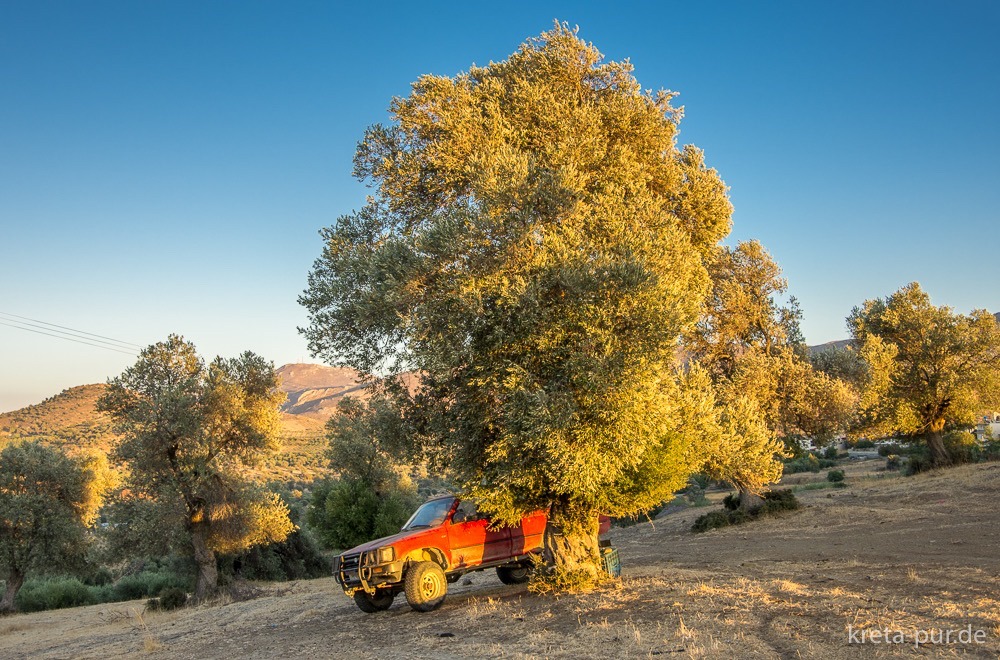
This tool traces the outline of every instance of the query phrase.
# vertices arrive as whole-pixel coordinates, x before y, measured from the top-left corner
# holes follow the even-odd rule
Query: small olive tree
[[[14,610],[14,600],[29,573],[35,571],[64,571],[80,565],[86,552],[88,539],[87,527],[94,522],[104,494],[113,482],[105,460],[98,456],[71,458],[58,449],[34,442],[7,445],[0,454],[0,572],[6,580],[6,588],[0,602],[0,615]]]
[[[926,441],[933,466],[944,466],[953,462],[942,433],[947,422],[972,424],[981,411],[993,408],[1000,400],[1000,330],[994,316],[983,310],[973,311],[970,315],[957,314],[949,307],[932,305],[928,294],[914,281],[888,297],[868,300],[848,316],[848,325],[866,367],[861,399],[861,419],[857,431],[877,435],[904,434],[922,438]]]
[[[375,392],[373,397],[364,402],[348,396],[339,403],[337,414],[327,422],[329,446],[326,454],[331,468],[337,475],[337,480],[322,484],[314,490],[307,519],[326,547],[347,548],[376,538],[396,533],[419,504],[417,493],[405,468],[414,460],[413,435],[393,402],[381,392]]]
[[[776,459],[786,452],[781,441],[794,442],[803,435],[823,440],[848,427],[857,398],[848,384],[815,369],[806,356],[806,351],[799,325],[801,313],[793,297],[784,306],[779,299],[787,293],[787,283],[777,263],[758,241],[752,240],[715,250],[709,263],[713,283],[704,314],[685,340],[691,357],[711,376],[717,401],[720,429],[713,451],[708,453],[705,470],[716,479],[728,481],[738,488],[742,507],[754,508],[763,503],[758,494],[781,476],[782,464]]]
[[[217,358],[206,366],[191,343],[174,334],[166,340],[143,349],[136,364],[109,382],[108,390],[99,402],[99,409],[110,414],[120,438],[112,454],[128,467],[126,502],[122,506],[136,515],[135,525],[122,530],[126,535],[140,529],[153,530],[156,536],[165,540],[184,538],[198,566],[195,596],[200,599],[216,591],[218,580],[216,553],[234,553],[254,545],[284,540],[294,528],[281,498],[256,486],[244,476],[246,468],[255,466],[278,448],[277,434],[278,408],[283,399],[273,365],[249,351],[234,359]]]

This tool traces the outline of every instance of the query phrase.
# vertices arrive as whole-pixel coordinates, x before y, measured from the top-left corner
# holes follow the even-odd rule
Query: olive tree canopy
[[[311,319],[304,331],[314,355],[373,374],[414,369],[420,377],[409,408],[412,426],[451,468],[462,487],[499,520],[512,521],[536,507],[548,509],[547,558],[561,568],[591,570],[596,556],[597,513],[624,515],[647,509],[669,498],[699,465],[705,427],[715,421],[705,380],[678,370],[678,337],[698,319],[710,282],[704,260],[729,231],[731,211],[725,185],[696,148],[675,143],[682,110],[671,105],[672,92],[643,92],[628,62],[604,62],[599,52],[566,26],[557,25],[504,60],[451,77],[426,75],[416,80],[409,95],[391,102],[393,123],[369,127],[355,157],[355,174],[374,189],[368,204],[321,233],[326,244],[300,299]]]
[[[0,573],[6,581],[6,588],[0,603],[0,614],[10,612],[14,606],[14,600],[29,572],[51,570],[62,572],[81,564],[87,546],[86,527],[94,522],[104,494],[114,480],[103,457],[86,455],[76,458],[69,457],[60,450],[33,441],[7,445],[0,453]]]

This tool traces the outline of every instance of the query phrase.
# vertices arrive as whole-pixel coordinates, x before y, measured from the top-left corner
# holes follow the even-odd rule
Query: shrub
[[[982,450],[982,456],[983,460],[993,461],[1000,460],[1000,441],[996,440],[989,440],[984,446]]]
[[[701,491],[707,490],[711,482],[710,478],[705,473],[697,473],[689,476],[689,487],[693,487],[703,490]]]
[[[823,454],[823,458],[833,460],[837,459],[839,454],[836,445],[830,445],[824,450]]]
[[[700,516],[696,519],[692,527],[692,531],[697,532],[704,532],[713,529],[725,527],[730,524],[730,518],[726,511],[713,511]]]
[[[904,473],[906,476],[910,476],[927,471],[933,468],[930,458],[924,453],[913,453],[909,456]]]
[[[729,524],[734,525],[742,524],[753,520],[754,516],[741,509],[737,509],[728,513],[728,518]]]
[[[758,515],[767,514],[788,510],[795,510],[799,508],[799,503],[791,489],[780,489],[778,490],[772,490],[763,495],[764,503]]]
[[[103,566],[97,568],[84,577],[83,583],[89,586],[102,586],[110,584],[115,580],[110,570]]]
[[[975,436],[971,433],[963,431],[953,431],[946,434],[943,438],[944,443],[954,463],[962,463],[979,462],[981,459],[981,451],[980,446]]]
[[[858,449],[870,449],[876,447],[874,441],[867,439],[861,439],[852,443],[853,448]]]
[[[174,587],[181,589],[189,589],[192,585],[192,576],[178,574],[166,566],[158,566],[154,564],[149,569],[145,569],[140,572],[124,576],[112,585],[112,600],[129,600],[152,597],[157,595],[167,588]]]
[[[315,488],[306,516],[308,522],[322,545],[327,548],[349,548],[373,539],[396,533],[419,504],[416,493],[412,489],[398,488],[389,488],[384,492],[378,492],[369,484],[358,479],[325,482]]]
[[[827,474],[827,481],[835,483],[843,482],[845,478],[845,473],[841,470],[830,470]]]
[[[879,455],[886,457],[890,455],[904,455],[908,453],[910,448],[899,443],[889,443],[891,444],[880,445],[878,449]]]
[[[301,529],[293,532],[282,542],[251,548],[237,555],[227,555],[219,559],[220,576],[226,579],[239,578],[253,580],[272,580],[276,581],[306,579],[330,576],[331,566],[319,550],[316,543],[308,533]]]
[[[705,494],[705,490],[696,486],[692,485],[685,490],[685,498],[690,505],[695,507],[704,506],[709,503]]]
[[[697,518],[692,526],[692,531],[698,533],[731,525],[743,524],[762,516],[776,513],[780,511],[793,510],[799,508],[799,503],[790,489],[781,489],[768,492],[762,496],[763,504],[760,508],[754,511],[748,511],[738,508],[739,496],[735,492],[724,499],[725,509],[710,512]]]
[[[177,609],[184,606],[188,600],[188,595],[184,590],[174,587],[163,589],[158,598],[150,599],[147,603],[147,607],[152,610],[165,610],[167,611]]]
[[[889,454],[887,457],[886,466],[886,470],[898,470],[902,467],[903,463],[902,459],[899,455],[893,454]]]
[[[822,469],[832,467],[836,465],[836,461],[824,458],[822,459],[817,458],[814,454],[810,453],[805,457],[786,461],[784,467],[785,474],[791,474],[803,472],[810,472],[817,473]]]
[[[15,599],[15,607],[22,612],[30,612],[79,606],[98,603],[100,588],[89,587],[75,577],[55,577],[53,578],[35,579],[27,580]]]

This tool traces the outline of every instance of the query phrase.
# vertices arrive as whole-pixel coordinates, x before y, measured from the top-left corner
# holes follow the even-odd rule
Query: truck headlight
[[[377,563],[382,564],[389,563],[395,560],[395,550],[393,546],[379,548],[377,551]]]

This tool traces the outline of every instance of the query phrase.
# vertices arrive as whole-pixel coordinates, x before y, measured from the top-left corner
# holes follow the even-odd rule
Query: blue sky
[[[388,103],[422,73],[451,74],[504,57],[559,19],[574,25],[610,59],[630,58],[643,87],[675,89],[686,110],[680,141],[699,145],[730,187],[735,210],[732,242],[757,237],[780,263],[805,313],[803,331],[811,344],[845,337],[844,318],[853,306],[917,279],[938,303],[966,312],[976,307],[1000,311],[1000,263],[995,246],[1000,194],[1000,38],[1000,3],[985,1],[808,3],[804,2],[494,3],[478,8],[469,3],[185,2],[66,2],[8,0],[0,8],[0,311],[143,345],[180,332],[209,357],[253,350],[280,364],[311,359],[295,328],[306,321],[296,299],[321,248],[317,231],[362,202],[367,190],[350,176],[352,152],[366,125],[386,120]],[[121,372],[135,357],[0,326],[0,412],[32,403],[72,385],[102,381]]]

